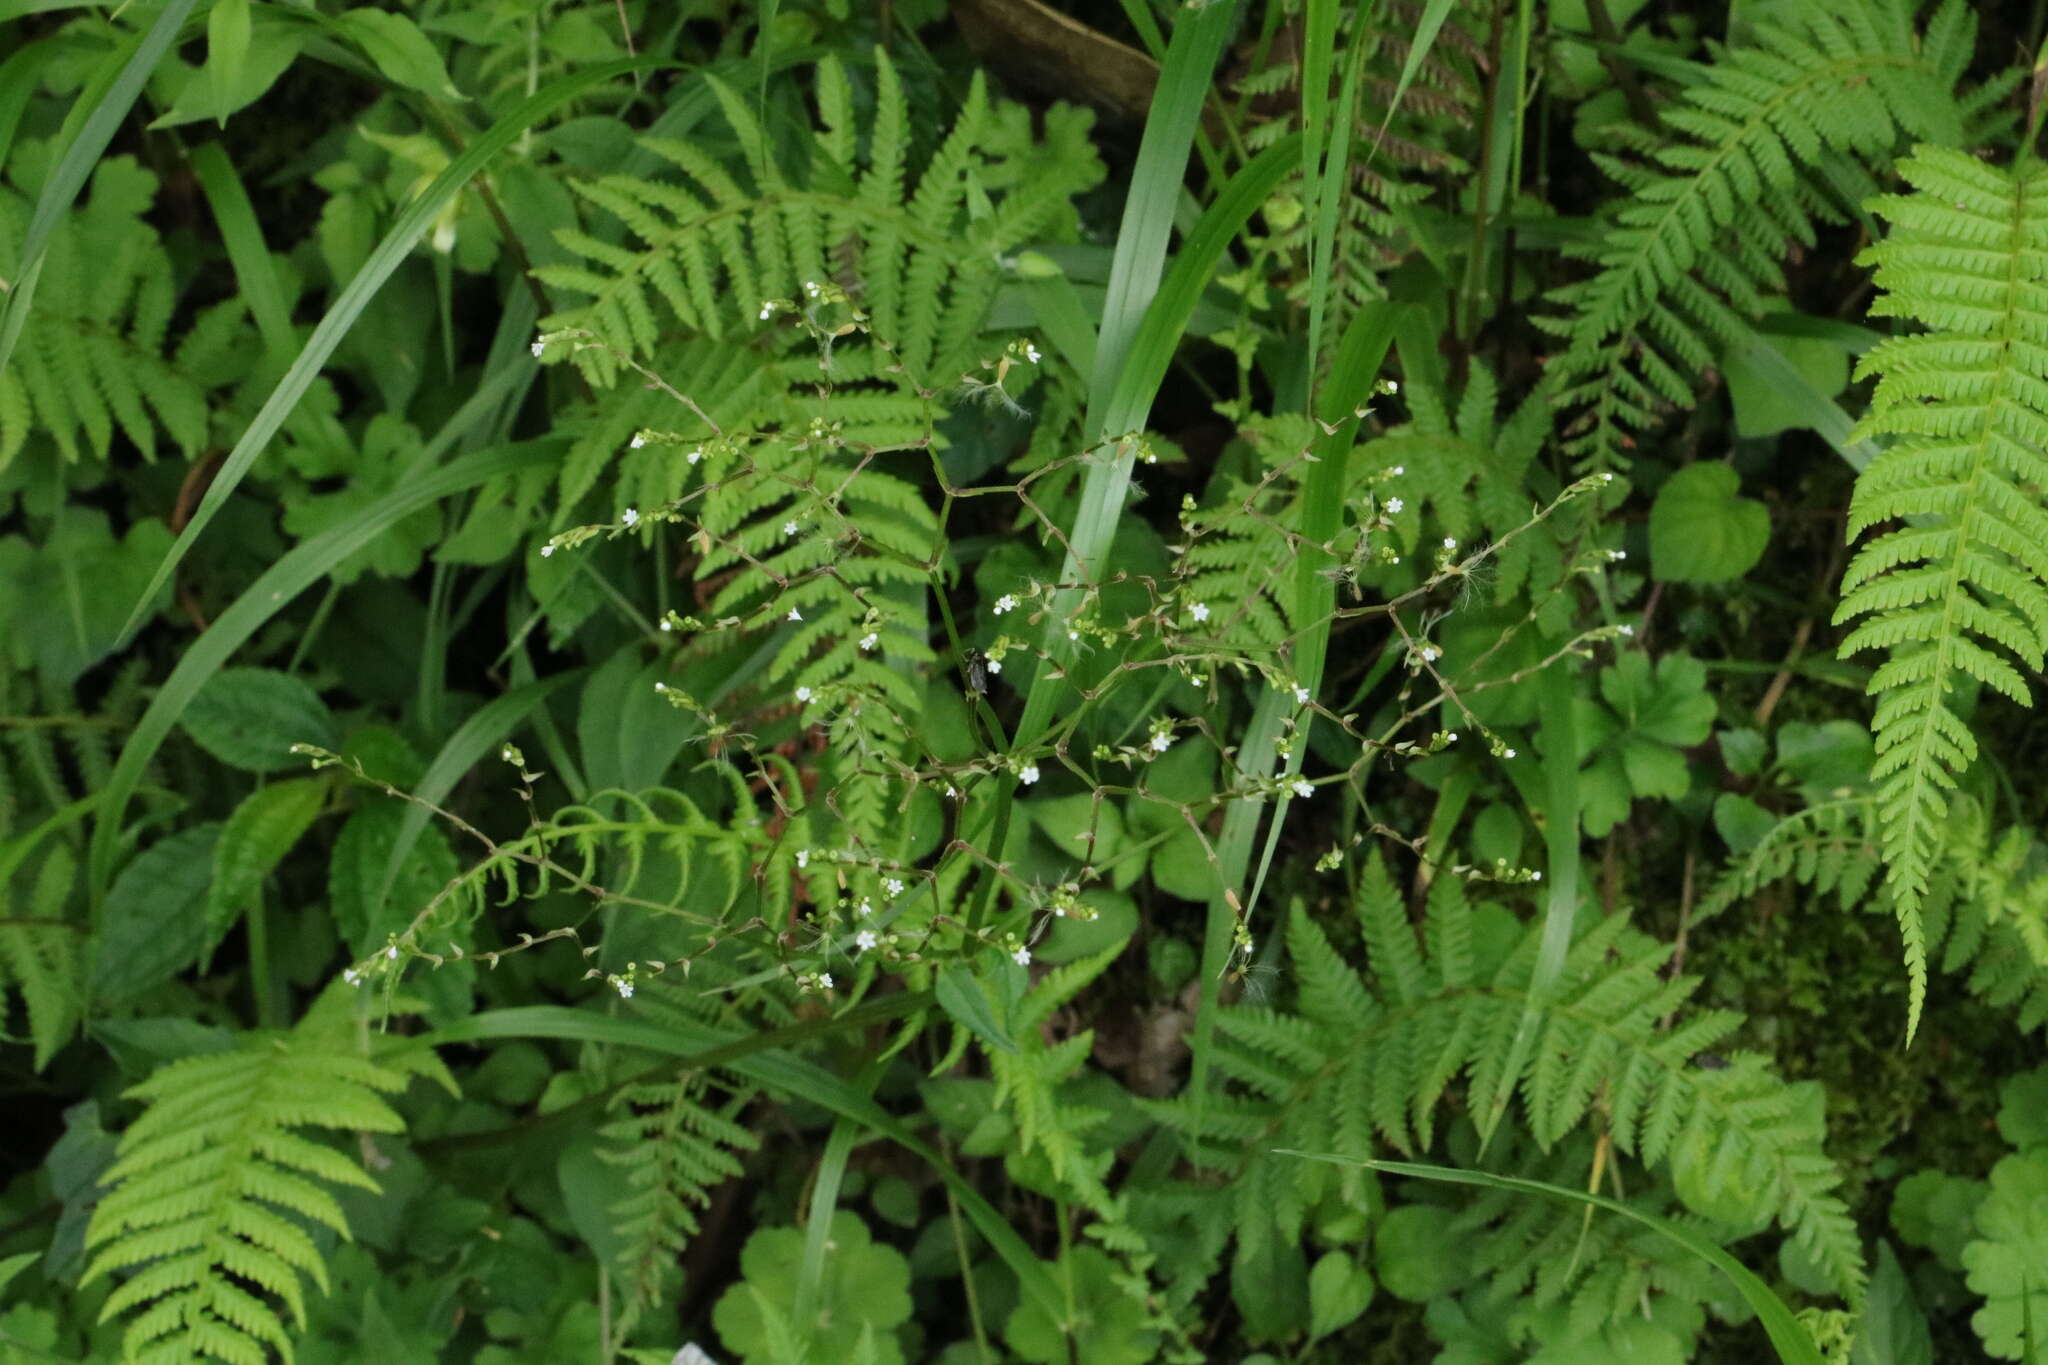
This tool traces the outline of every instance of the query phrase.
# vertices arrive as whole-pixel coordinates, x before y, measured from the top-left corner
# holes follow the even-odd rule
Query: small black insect
[[[969,649],[964,656],[967,690],[971,696],[980,696],[986,694],[988,687],[988,660],[986,654],[977,649]]]

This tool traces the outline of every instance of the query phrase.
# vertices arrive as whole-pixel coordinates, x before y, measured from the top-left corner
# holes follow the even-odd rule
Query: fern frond
[[[1696,982],[1662,973],[1670,948],[1631,929],[1619,914],[1597,922],[1572,946],[1557,985],[1535,1005],[1539,1032],[1519,1070],[1509,1074],[1507,1043],[1530,1003],[1529,985],[1541,929],[1530,927],[1500,964],[1480,975],[1468,949],[1473,911],[1458,880],[1440,877],[1432,887],[1426,929],[1419,937],[1383,868],[1374,863],[1365,874],[1357,906],[1372,965],[1355,990],[1334,979],[1335,950],[1311,917],[1297,914],[1289,923],[1289,952],[1303,970],[1299,1029],[1285,1029],[1267,1012],[1234,1007],[1219,1014],[1219,1068],[1242,1082],[1235,1100],[1197,1109],[1183,1098],[1146,1106],[1189,1139],[1194,1161],[1239,1173],[1234,1217],[1287,1238],[1326,1192],[1329,1163],[1299,1162],[1286,1193],[1248,1176],[1277,1147],[1357,1159],[1373,1155],[1374,1135],[1406,1154],[1427,1147],[1449,1086],[1463,1078],[1470,1108],[1485,1111],[1499,1095],[1518,1094],[1529,1134],[1547,1150],[1595,1117],[1597,1096],[1614,1146],[1650,1165],[1686,1165],[1710,1188],[1740,1190],[1799,1238],[1845,1294],[1855,1295],[1862,1276],[1860,1240],[1834,1188],[1839,1178],[1822,1148],[1820,1128],[1795,1119],[1793,1091],[1757,1058],[1743,1056],[1721,1071],[1692,1066],[1692,1058],[1727,1039],[1742,1021],[1729,1011],[1697,1011],[1671,1032],[1661,1022],[1686,1004]]]
[[[39,869],[20,916],[0,925],[0,986],[12,978],[26,1010],[35,1051],[34,1066],[39,1073],[75,1032],[84,1015],[83,957],[80,951],[84,925],[72,921],[67,907],[76,877],[77,862],[67,845],[53,842]]]
[[[143,218],[155,196],[158,178],[127,156],[104,158],[95,172],[90,197],[54,232],[39,280],[31,326],[0,379],[0,468],[14,458],[32,430],[47,434],[66,460],[108,457],[117,430],[148,459],[154,459],[160,430],[189,455],[205,446],[209,423],[207,389],[237,376],[216,374],[206,383],[182,355],[166,360],[166,339],[176,297],[172,261],[156,232]],[[14,280],[17,264],[12,254],[23,239],[31,210],[28,199],[0,188],[0,279]],[[230,325],[243,314],[239,301],[211,310]]]
[[[1881,0],[1874,18],[1857,8],[1801,7],[1791,23],[1758,22],[1750,45],[1721,49],[1662,118],[1673,136],[1640,139],[1656,149],[1638,162],[1596,155],[1602,168],[1629,193],[1606,209],[1590,241],[1569,251],[1597,269],[1591,278],[1552,292],[1566,314],[1537,320],[1566,343],[1548,367],[1562,401],[1578,409],[1566,447],[1583,469],[1616,468],[1662,407],[1691,407],[1696,383],[1767,297],[1783,293],[1782,260],[1795,245],[1811,245],[1816,221],[1835,221],[1872,192],[1903,133],[1960,146],[1972,102],[1956,94],[1969,54],[1970,17],[1959,0],[1947,0],[1929,27],[1937,41],[1916,38],[1904,3]]]
[[[708,1205],[713,1188],[744,1173],[735,1153],[755,1150],[759,1138],[733,1120],[752,1098],[746,1091],[712,1109],[703,1077],[692,1075],[622,1087],[610,1105],[617,1118],[599,1130],[606,1143],[598,1152],[604,1160],[622,1169],[631,1193],[612,1208],[618,1233],[626,1244],[627,1319],[663,1303],[683,1250],[699,1230],[697,1210]]]
[[[352,994],[337,983],[291,1034],[258,1038],[235,1051],[183,1058],[164,1066],[126,1093],[149,1105],[123,1135],[117,1159],[102,1179],[108,1188],[86,1231],[91,1260],[80,1282],[126,1273],[102,1306],[101,1321],[130,1314],[123,1351],[130,1360],[264,1362],[268,1347],[290,1362],[292,1340],[277,1307],[281,1303],[302,1328],[306,1322],[304,1280],[326,1289],[326,1268],[312,1226],[346,1238],[350,1230],[330,1187],[378,1188],[349,1155],[300,1131],[399,1132],[404,1124],[381,1096],[402,1089],[405,1077],[362,1056],[355,1044],[347,1005]]]
[[[1885,240],[1863,253],[1884,292],[1872,312],[1912,319],[1928,330],[1884,341],[1861,361],[1857,377],[1879,376],[1869,410],[1853,439],[1896,438],[1858,479],[1846,532],[1852,540],[1888,521],[1911,520],[1864,543],[1845,571],[1835,621],[1857,623],[1838,652],[1888,651],[1867,689],[1878,699],[1873,725],[1886,874],[1905,943],[1910,983],[1908,1038],[1916,1030],[1925,996],[1926,944],[1919,913],[1946,831],[1949,795],[1977,755],[1977,742],[1948,695],[1968,678],[2027,705],[2030,691],[2014,660],[2038,673],[2048,644],[2048,513],[2041,492],[2048,475],[2048,310],[2036,280],[2048,246],[2048,168],[2029,162],[2007,171],[1945,147],[1923,146],[1899,170],[1915,193],[1881,197],[1872,206],[1893,225]]]

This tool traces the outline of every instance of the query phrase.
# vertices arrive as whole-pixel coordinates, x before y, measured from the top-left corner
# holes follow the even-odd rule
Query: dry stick
[[[1687,945],[1687,936],[1695,889],[1696,843],[1689,842],[1683,867],[1679,918],[1673,951],[1667,975],[1668,979],[1675,980],[1682,971]],[[1678,1012],[1675,1007],[1660,1023],[1659,1030],[1669,1030]]]

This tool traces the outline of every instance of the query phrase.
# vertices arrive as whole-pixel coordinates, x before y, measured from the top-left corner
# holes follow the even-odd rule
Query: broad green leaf
[[[1879,1242],[1876,1268],[1868,1284],[1849,1365],[1933,1365],[1933,1350],[1929,1323],[1917,1304],[1911,1285],[1888,1241]]]
[[[1662,582],[1716,583],[1740,578],[1759,563],[1770,537],[1770,517],[1763,503],[1740,495],[1740,477],[1730,465],[1716,461],[1706,461],[1681,468],[1664,483],[1651,508],[1649,527],[1652,572]]]
[[[329,898],[337,929],[358,958],[383,947],[391,936],[401,933],[459,871],[455,856],[440,828],[430,825],[421,830],[402,861],[386,896],[377,895],[405,822],[407,803],[375,795],[350,815],[337,838],[329,867]]]
[[[1310,1271],[1310,1339],[1326,1337],[1355,1321],[1370,1306],[1376,1287],[1370,1272],[1347,1251],[1339,1249],[1326,1252]]]
[[[206,938],[206,897],[212,874],[214,848],[222,829],[218,823],[208,823],[174,834],[143,851],[124,868],[110,890],[98,921],[92,977],[92,997],[104,1004],[119,1003],[163,983],[196,960]]]
[[[234,668],[216,673],[192,700],[181,719],[184,729],[202,748],[224,763],[256,773],[271,773],[302,766],[307,761],[291,752],[293,744],[304,743],[331,750],[339,745],[339,732],[332,714],[309,684],[297,677],[266,668]]]
[[[208,941],[218,941],[229,929],[253,893],[298,842],[322,808],[331,785],[324,778],[308,777],[275,783],[255,790],[238,805],[225,824],[214,852],[213,876],[206,913]]]
[[[339,16],[338,26],[361,47],[382,74],[395,83],[441,98],[463,99],[450,80],[440,53],[410,17],[390,11],[361,6]]]
[[[224,127],[233,96],[239,90],[252,34],[251,0],[215,0],[208,14],[208,39],[206,73],[213,97],[216,116]]]
[[[1969,1288],[1986,1302],[1970,1319],[1989,1356],[2018,1361],[2028,1345],[2026,1320],[2048,1325],[2048,1148],[2039,1147],[2003,1159],[1992,1169],[1989,1195],[1975,1212],[1976,1239],[1963,1249],[1962,1259]]]
[[[981,978],[968,966],[956,965],[947,968],[940,973],[934,988],[934,998],[950,1017],[972,1033],[991,1049],[1007,1053],[1017,1053],[1019,1049],[1009,1029],[1008,1011],[992,996]]]

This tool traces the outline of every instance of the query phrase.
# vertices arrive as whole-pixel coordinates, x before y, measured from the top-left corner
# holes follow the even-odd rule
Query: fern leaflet
[[[381,1096],[404,1088],[406,1075],[362,1056],[354,1042],[349,990],[336,984],[289,1035],[262,1037],[234,1051],[187,1057],[160,1068],[126,1093],[149,1104],[122,1137],[118,1157],[103,1179],[109,1190],[92,1215],[86,1238],[93,1257],[80,1283],[128,1271],[101,1308],[101,1321],[133,1313],[124,1334],[124,1356],[140,1365],[181,1365],[198,1360],[264,1365],[267,1346],[290,1362],[293,1343],[276,1304],[287,1306],[302,1329],[306,1324],[304,1279],[326,1288],[325,1261],[308,1223],[346,1238],[350,1230],[329,1186],[378,1187],[344,1151],[302,1135],[306,1129],[398,1133],[404,1124]]]

